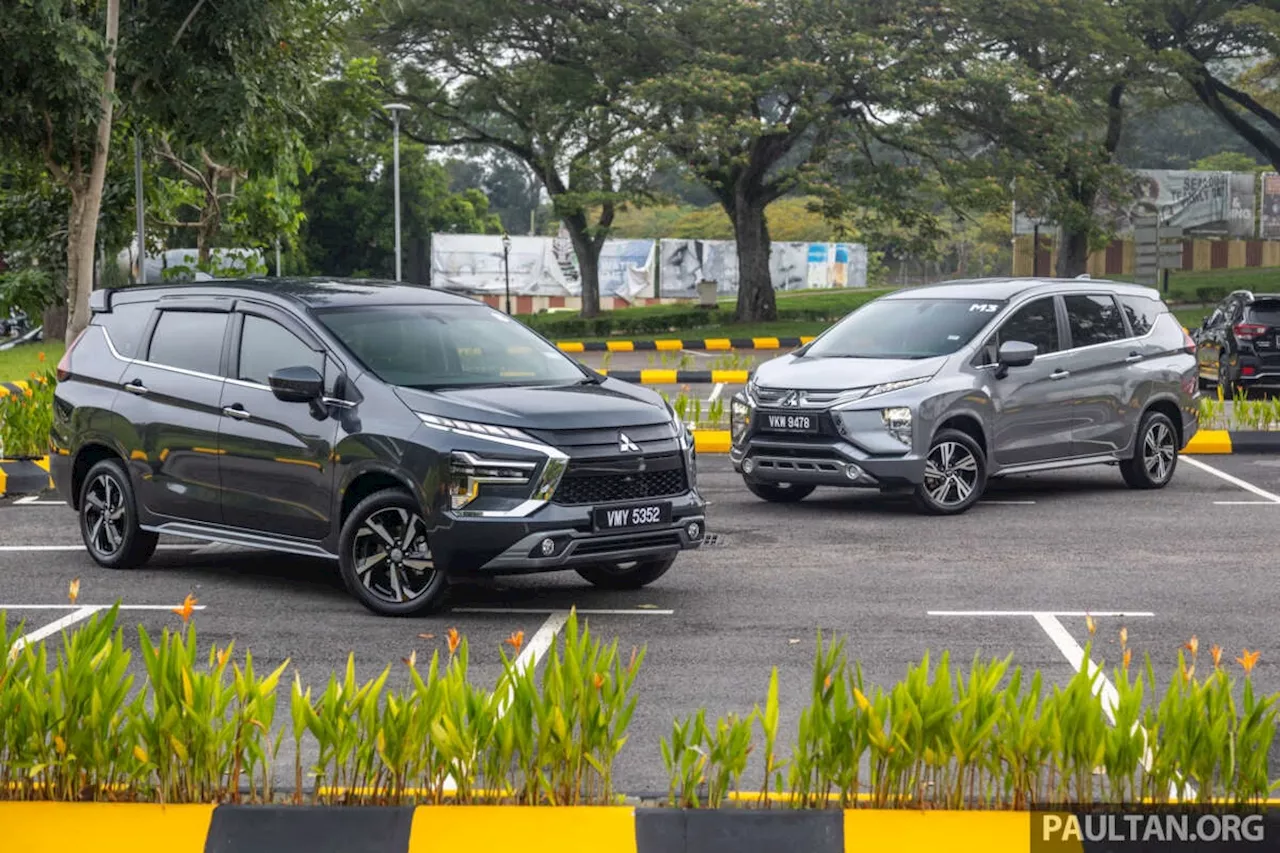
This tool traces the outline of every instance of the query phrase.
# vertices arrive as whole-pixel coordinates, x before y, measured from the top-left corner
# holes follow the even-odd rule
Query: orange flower
[[[1223,652],[1222,646],[1213,645],[1210,650],[1215,669],[1220,667],[1220,662]]]
[[[231,650],[230,646],[217,651],[216,656],[217,665],[220,668],[225,666],[229,658]]]
[[[46,354],[43,352],[39,352],[37,356],[38,361],[42,363],[46,361]]]
[[[402,658],[403,663],[407,666],[412,669],[416,667],[416,649],[412,650],[410,656],[407,658]]]
[[[824,680],[824,690],[830,690],[832,683],[832,677],[829,673]]]
[[[1127,628],[1122,626],[1121,630],[1120,628],[1119,638],[1122,649],[1127,646]]]
[[[1132,655],[1132,650],[1127,648],[1123,651],[1123,666],[1124,670],[1128,670],[1130,666]]]
[[[1236,661],[1241,664],[1246,676],[1249,676],[1255,667],[1260,657],[1260,651],[1249,652],[1246,648],[1242,653],[1242,657],[1237,657]]]
[[[69,600],[71,604],[75,604],[78,598],[80,587],[80,581],[78,577],[69,583],[68,592]]]
[[[605,678],[603,674],[597,672],[592,675],[592,683],[596,690],[600,690],[604,686]]]
[[[1188,650],[1192,656],[1193,660],[1197,657],[1199,644],[1198,639],[1194,634],[1186,644],[1184,644],[1184,648]]]
[[[456,651],[460,643],[460,637],[456,628],[449,628],[447,634],[447,642],[449,653],[452,656]]]
[[[188,593],[180,607],[175,608],[171,611],[181,617],[184,624],[188,623],[193,613],[198,600]]]
[[[1192,681],[1194,674],[1195,670],[1195,666],[1193,663],[1190,667],[1186,668],[1183,672],[1184,681],[1188,683]]]
[[[1096,633],[1097,625],[1091,614],[1086,613],[1086,626],[1089,634],[1092,636]]]
[[[512,647],[518,655],[524,644],[524,632],[521,630],[517,630],[510,635],[504,642]]]

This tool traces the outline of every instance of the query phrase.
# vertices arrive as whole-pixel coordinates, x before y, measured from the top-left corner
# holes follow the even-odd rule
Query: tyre
[[[344,521],[339,538],[339,567],[342,578],[349,592],[374,613],[387,616],[409,616],[429,611],[440,603],[448,586],[445,573],[436,567],[427,542],[427,529],[418,504],[407,491],[388,489],[373,494],[360,501]]]
[[[79,518],[82,537],[91,557],[101,566],[113,569],[130,569],[142,566],[150,559],[156,548],[159,535],[140,529],[135,496],[126,470],[119,460],[107,459],[93,465],[85,477],[79,495]]]
[[[1171,479],[1176,468],[1178,455],[1177,434],[1173,423],[1166,415],[1155,411],[1148,411],[1141,420],[1135,441],[1133,457],[1120,463],[1120,469],[1125,482],[1133,489],[1162,489]]]
[[[773,484],[755,483],[748,480],[744,480],[748,490],[761,499],[775,503],[792,503],[801,501],[815,490],[816,486],[808,484]]]
[[[987,480],[987,465],[984,451],[968,434],[955,430],[947,429],[939,432],[934,438],[927,456],[924,482],[914,488],[913,498],[918,510],[931,515],[954,515],[964,512],[980,499],[985,489]]]
[[[1217,386],[1220,390],[1224,400],[1231,400],[1234,398],[1237,386],[1231,381],[1229,365],[1219,361],[1218,366],[1218,373]]]
[[[581,577],[597,587],[612,590],[636,590],[648,585],[663,576],[672,567],[677,555],[645,559],[632,562],[581,567],[576,570]]]

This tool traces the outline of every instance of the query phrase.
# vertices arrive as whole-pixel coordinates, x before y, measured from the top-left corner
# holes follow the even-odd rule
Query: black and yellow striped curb
[[[1034,815],[1024,812],[980,812],[843,810],[676,810],[618,807],[431,806],[423,807],[355,807],[163,805],[72,803],[0,803],[1,849],[47,853],[457,853],[461,851],[519,851],[523,853],[740,853],[746,851],[801,851],[808,853],[875,851],[914,853],[1030,853]],[[1079,844],[1056,844],[1061,852],[1101,849]],[[1142,850],[1142,845],[1126,845],[1125,849]]]
[[[25,393],[30,387],[28,382],[24,380],[16,380],[14,381],[0,382],[0,398],[6,397],[12,394],[16,395]]]
[[[563,341],[555,343],[562,351],[571,353],[596,352],[668,351],[691,350],[718,351],[747,350],[771,350],[799,347],[814,340],[814,336],[792,337],[715,338],[707,339],[692,339],[626,340],[587,342]]]
[[[36,459],[0,460],[0,497],[11,495],[36,494],[52,487],[52,480],[49,471],[49,461],[47,457]]]
[[[749,380],[750,370],[688,370],[666,369],[616,370],[596,369],[598,373],[617,379],[629,382],[647,385],[664,384],[710,384],[714,383],[737,384],[744,384]]]

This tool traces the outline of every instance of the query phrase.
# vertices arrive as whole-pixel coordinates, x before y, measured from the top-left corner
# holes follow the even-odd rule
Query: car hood
[[[760,365],[754,374],[757,384],[764,387],[794,390],[832,391],[867,387],[885,383],[933,375],[948,361],[948,356],[920,359],[891,359],[812,357],[786,355]]]
[[[573,386],[527,387],[511,386],[432,391],[397,388],[396,393],[414,411],[445,417],[495,425],[529,429],[555,429],[625,427],[668,423],[671,417],[657,395],[650,391],[618,380],[607,380],[600,384]]]

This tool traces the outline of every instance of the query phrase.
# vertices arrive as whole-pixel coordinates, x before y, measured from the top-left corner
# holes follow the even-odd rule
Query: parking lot
[[[869,681],[888,684],[927,651],[948,650],[961,666],[976,654],[1014,657],[1015,664],[1042,669],[1050,684],[1068,680],[1088,637],[1084,612],[1096,614],[1098,629],[1093,657],[1109,668],[1118,661],[1118,630],[1125,625],[1136,653],[1150,652],[1161,678],[1169,674],[1179,646],[1197,634],[1205,669],[1211,644],[1224,646],[1227,661],[1247,647],[1263,652],[1255,678],[1266,691],[1280,690],[1272,588],[1275,566],[1274,531],[1280,516],[1280,457],[1184,457],[1170,487],[1150,494],[1128,490],[1115,469],[1088,469],[995,481],[984,503],[959,518],[917,516],[906,501],[885,501],[871,493],[821,490],[799,505],[768,505],[746,493],[724,456],[703,456],[699,482],[711,505],[708,526],[719,542],[683,556],[668,576],[636,594],[598,591],[571,574],[511,578],[454,587],[447,610],[431,617],[402,620],[374,617],[347,595],[329,563],[167,540],[146,570],[116,573],[97,568],[82,551],[74,514],[50,496],[0,501],[0,607],[26,622],[25,632],[50,632],[88,615],[81,607],[121,601],[129,610],[121,615],[128,636],[138,622],[153,630],[179,622],[168,610],[191,593],[205,609],[194,616],[203,641],[252,649],[258,669],[290,658],[304,681],[320,688],[353,650],[362,676],[373,676],[389,662],[403,684],[401,659],[444,649],[447,628],[456,627],[469,638],[474,678],[491,687],[499,671],[501,641],[516,629],[526,632],[526,655],[536,656],[570,607],[578,607],[596,633],[648,650],[638,684],[640,702],[616,777],[617,787],[632,794],[666,791],[658,744],[674,718],[705,706],[711,715],[748,711],[763,698],[771,665],[780,667],[783,731],[791,733],[808,691],[809,668],[817,629],[843,634]],[[287,743],[279,760],[282,783],[292,779],[292,752]],[[81,579],[79,603],[67,605],[68,583]],[[287,716],[287,688],[281,688],[280,720]]]

